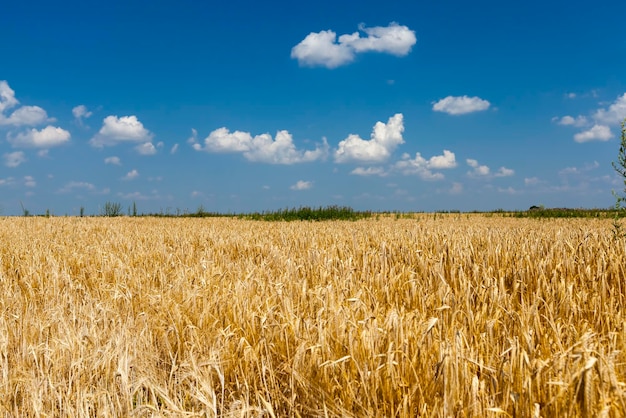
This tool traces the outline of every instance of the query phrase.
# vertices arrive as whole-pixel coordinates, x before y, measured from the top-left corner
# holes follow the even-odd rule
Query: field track
[[[420,214],[408,219],[383,216],[354,222],[269,222],[221,218],[0,218],[0,417],[55,416],[65,417],[118,416],[287,417],[291,416],[366,417],[486,417],[626,416],[626,240],[614,241],[610,220],[581,219],[541,220],[458,214]]]

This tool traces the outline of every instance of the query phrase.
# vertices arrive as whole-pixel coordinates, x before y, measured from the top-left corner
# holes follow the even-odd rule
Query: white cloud
[[[368,167],[366,168],[362,167],[358,167],[353,170],[352,170],[350,174],[362,176],[379,176],[383,177],[387,175],[386,171],[381,167]]]
[[[123,177],[123,180],[131,180],[137,178],[139,175],[138,171],[135,169],[134,169],[129,172]]]
[[[136,146],[135,149],[140,155],[154,155],[158,152],[156,148],[151,142],[147,142]]]
[[[526,186],[530,186],[539,184],[542,181],[537,177],[532,177],[530,178],[526,178],[524,179],[524,183]]]
[[[18,105],[19,101],[15,97],[15,92],[13,91],[5,80],[0,80],[0,125],[25,126],[33,126],[41,124],[47,121],[53,121],[53,119],[49,119],[45,110],[38,106],[21,106],[8,116],[4,114],[5,111]]]
[[[496,173],[495,172],[495,177],[507,177],[512,176],[515,174],[514,170],[506,168],[507,167],[500,167]]]
[[[412,47],[416,42],[415,32],[406,27],[393,22],[385,27],[378,26],[369,28],[362,24],[359,26],[359,30],[365,33],[367,37],[361,37],[358,31],[350,35],[343,35],[339,37],[339,43],[344,44],[352,48],[356,53],[369,52],[371,51],[391,54],[397,56],[405,56],[410,52]]]
[[[434,103],[432,109],[435,111],[447,113],[453,115],[458,115],[487,110],[490,106],[490,102],[478,97],[469,97],[465,95],[463,96],[449,96]]]
[[[296,191],[306,190],[312,188],[313,184],[313,182],[309,181],[304,181],[300,180],[295,184],[291,186],[290,187],[291,190],[298,190]]]
[[[600,166],[598,162],[594,161],[595,162],[586,164],[582,167],[567,167],[559,171],[559,175],[565,176],[574,175],[581,175],[589,172],[596,169]]]
[[[350,34],[341,35],[338,39],[336,33],[331,30],[310,33],[298,44],[292,48],[291,57],[298,60],[300,65],[309,66],[323,66],[332,69],[349,63],[353,61],[357,53],[372,52],[386,53],[398,56],[406,56],[416,42],[415,32],[406,27],[393,22],[385,27],[367,27],[359,24],[359,31]],[[366,37],[361,37],[360,31],[365,33]]]
[[[594,119],[602,124],[607,125],[617,125],[621,123],[626,117],[626,93],[622,94],[624,95],[618,97],[609,107],[608,109],[599,109],[593,114]]]
[[[518,191],[513,188],[514,187],[509,186],[508,188],[500,188],[502,187],[497,188],[497,190],[499,193],[503,193],[513,195],[519,193]]]
[[[80,120],[83,118],[87,118],[91,117],[93,113],[87,109],[88,108],[84,105],[78,105],[72,109],[72,113],[75,118]]]
[[[487,176],[490,174],[490,170],[488,166],[484,165],[479,165],[478,161],[474,159],[467,159],[466,162],[469,166],[473,168],[473,170],[467,173],[470,175],[473,176]]]
[[[298,60],[300,65],[311,66],[324,66],[330,69],[338,67],[349,63],[354,60],[354,51],[346,45],[336,43],[336,32],[329,30],[316,33],[311,33],[301,42],[291,49],[291,57]]]
[[[40,107],[36,106],[23,106],[15,110],[8,118],[0,114],[0,125],[27,126],[36,126],[49,120],[46,111]]]
[[[111,156],[104,159],[105,164],[117,165],[121,165],[121,161],[119,157],[115,156]]]
[[[596,124],[591,128],[589,130],[578,133],[574,135],[574,140],[579,143],[591,141],[596,140],[602,141],[606,141],[612,138],[613,134],[608,126],[604,125],[600,125]]]
[[[15,94],[8,84],[6,80],[0,80],[0,114],[3,113],[7,109],[9,109],[15,106],[20,102],[15,98]]]
[[[586,117],[580,115],[575,118],[571,116],[567,115],[568,116],[564,116],[561,118],[553,118],[553,120],[557,122],[559,125],[580,127],[584,126],[588,124],[588,121]]]
[[[364,162],[382,162],[388,159],[397,146],[404,143],[402,135],[404,130],[403,121],[403,115],[399,113],[389,118],[387,124],[381,122],[377,122],[374,127],[370,140],[364,140],[355,134],[351,134],[345,139],[338,144],[338,148],[335,152],[335,161],[340,163],[353,161]]]
[[[204,146],[195,141],[197,133],[193,130],[193,135],[189,140],[195,150],[219,153],[242,153],[247,160],[255,162],[262,162],[272,164],[290,164],[310,162],[326,158],[328,151],[328,144],[324,138],[322,144],[317,146],[314,150],[300,150],[296,149],[292,136],[287,130],[278,131],[274,139],[268,134],[257,135],[253,137],[250,133],[240,131],[230,132],[226,127],[214,130],[204,141]]]
[[[14,136],[11,135],[7,136],[7,140],[15,147],[24,147],[47,148],[61,145],[68,142],[71,136],[69,132],[59,127],[48,126],[41,130],[32,129]]]
[[[176,154],[178,150],[179,146],[179,144],[177,143],[175,144],[174,144],[170,150],[170,154]]]
[[[450,194],[458,194],[462,193],[463,189],[463,187],[462,183],[456,182],[455,181],[449,191]]]
[[[393,168],[407,175],[417,175],[426,180],[440,180],[444,178],[443,173],[434,173],[430,170],[437,169],[450,169],[456,167],[457,165],[454,153],[448,150],[444,150],[442,155],[434,156],[427,160],[421,156],[419,152],[415,154],[415,158],[411,159],[410,155],[405,153],[399,161],[394,164]]]
[[[24,162],[26,161],[26,159],[24,153],[20,151],[16,151],[18,152],[6,153],[3,156],[3,158],[5,166],[13,168],[18,166]]]
[[[15,184],[15,180],[13,177],[9,177],[4,179],[0,178],[0,186],[7,186]]]
[[[86,182],[71,181],[66,184],[60,189],[57,191],[60,193],[69,193],[78,190],[95,191],[96,189],[94,185],[90,183]]]
[[[496,172],[492,174],[491,170],[488,166],[484,165],[480,165],[477,160],[473,159],[466,159],[466,163],[474,170],[468,171],[467,174],[472,177],[481,177],[485,178],[490,177],[507,177],[512,176],[515,174],[514,170],[504,167],[500,167]]]
[[[90,144],[95,147],[113,146],[119,143],[128,142],[150,142],[153,136],[151,132],[145,128],[135,115],[119,117],[111,115],[106,117],[103,121],[103,125],[98,133],[90,140]]]
[[[428,168],[437,169],[446,169],[453,168],[457,166],[454,153],[448,150],[444,150],[443,155],[435,156],[431,157],[428,161]]]
[[[37,184],[33,176],[25,176],[24,179],[24,185],[27,187],[36,187],[36,183]]]

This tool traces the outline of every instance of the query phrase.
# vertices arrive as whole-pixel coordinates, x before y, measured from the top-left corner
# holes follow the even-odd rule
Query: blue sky
[[[2,5],[0,20],[4,42],[0,43],[0,214],[21,214],[22,205],[32,213],[78,214],[82,206],[87,214],[97,214],[105,202],[120,202],[125,209],[135,202],[139,212],[213,211],[246,212],[297,206],[346,205],[359,209],[408,211],[522,209],[541,204],[550,207],[609,207],[615,203],[610,191],[624,186],[611,167],[619,147],[619,122],[626,117],[626,34],[623,28],[626,2],[538,1],[453,1],[331,2],[244,1],[214,2],[182,1],[113,1],[94,6],[88,2],[8,2]]]

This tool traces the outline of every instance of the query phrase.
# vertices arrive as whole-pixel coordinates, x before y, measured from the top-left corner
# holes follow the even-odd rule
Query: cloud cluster
[[[110,156],[112,157],[107,157],[104,159],[104,163],[106,164],[115,165],[121,165],[121,161],[119,157],[115,156]]]
[[[93,112],[89,111],[85,105],[78,105],[72,109],[72,113],[76,121],[76,122],[79,126],[83,126],[83,119],[87,119],[93,115]]]
[[[309,66],[321,66],[332,69],[353,62],[357,53],[373,52],[386,53],[398,56],[405,56],[410,52],[412,47],[416,42],[415,32],[392,21],[387,27],[367,27],[359,24],[359,31],[349,34],[340,35],[337,39],[337,34],[331,30],[310,33],[302,41],[292,48],[291,57],[298,60],[300,65]],[[363,38],[360,32],[365,33]]]
[[[4,114],[6,111],[13,108],[19,104],[19,102],[15,97],[15,93],[5,80],[0,80],[0,126],[35,126],[44,123],[49,120],[45,110],[38,106],[22,106],[15,110],[9,115]]]
[[[278,131],[274,139],[270,134],[264,134],[253,136],[248,132],[237,131],[231,132],[226,128],[222,127],[211,132],[204,140],[204,146],[197,142],[197,132],[193,130],[193,135],[189,141],[195,150],[217,153],[241,153],[248,161],[287,165],[314,161],[325,159],[328,154],[328,145],[325,139],[314,150],[300,150],[296,148],[291,134],[285,130]]]
[[[432,108],[434,111],[446,113],[452,115],[459,115],[481,111],[487,110],[490,106],[490,102],[478,97],[469,97],[466,95],[462,96],[448,96],[434,103]]]
[[[5,153],[3,156],[4,163],[6,167],[14,168],[26,161],[25,157],[24,152],[20,151],[16,151],[16,152],[9,153]]]
[[[515,172],[511,169],[504,167],[500,167],[496,173],[492,173],[490,168],[488,166],[479,164],[477,160],[473,159],[466,159],[466,164],[473,169],[466,173],[471,177],[485,178],[496,177],[504,177],[513,176]]]
[[[553,118],[559,125],[579,127],[587,127],[587,129],[577,133],[574,136],[574,140],[579,143],[594,141],[607,141],[615,136],[610,127],[619,125],[626,117],[626,92],[616,98],[614,102],[609,105],[608,108],[600,108],[593,112],[590,117],[593,121],[591,123],[587,117],[580,115],[575,118],[568,115],[561,118]]]
[[[139,176],[139,172],[135,169],[133,169],[125,175],[122,179],[123,180],[132,180],[138,177]]]
[[[379,176],[383,177],[388,175],[386,174],[388,174],[383,167],[368,167],[366,168],[362,167],[358,167],[354,169],[353,169],[350,174],[362,176]]]
[[[398,145],[405,143],[402,135],[404,131],[403,115],[399,113],[389,118],[386,124],[382,122],[377,122],[374,127],[370,140],[365,140],[355,134],[351,134],[339,143],[334,155],[335,161],[340,163],[351,162],[379,163],[387,160]]]
[[[293,190],[298,191],[307,190],[313,187],[313,182],[311,181],[307,181],[299,180],[301,181],[297,181],[294,185],[290,186],[290,189]]]
[[[65,144],[70,141],[70,132],[58,127],[48,126],[40,130],[33,129],[13,135],[8,135],[7,139],[14,147],[43,148],[48,148]]]
[[[406,175],[416,175],[425,180],[440,180],[444,178],[443,174],[438,172],[436,173],[431,170],[436,169],[450,169],[457,166],[455,154],[448,150],[444,150],[442,155],[434,156],[427,160],[418,152],[412,160],[409,154],[403,154],[401,160],[395,163],[393,167],[394,169],[399,171]]]
[[[148,130],[143,125],[135,115],[118,117],[114,115],[110,115],[103,119],[103,125],[97,134],[89,141],[91,145],[97,148],[102,148],[106,146],[113,146],[123,143],[139,143],[134,149],[141,155],[154,155],[157,151],[155,146],[151,142],[154,135]]]
[[[609,126],[604,125],[600,125],[596,124],[587,130],[574,135],[574,140],[579,143],[592,141],[597,140],[602,141],[606,141],[610,139],[614,136]]]
[[[559,125],[568,126],[582,127],[587,125],[588,123],[587,118],[583,116],[580,115],[575,118],[571,116],[567,115],[560,118],[553,118],[553,120],[557,122]]]
[[[602,123],[608,125],[617,125],[621,123],[626,117],[626,93],[622,94],[624,95],[618,97],[607,109],[602,108],[597,110],[593,115],[593,117],[597,122]]]
[[[38,106],[21,106],[9,113],[9,110],[19,105],[19,101],[16,99],[14,91],[5,80],[0,80],[0,127],[5,126],[11,130],[7,133],[7,141],[15,148],[42,148],[44,154],[48,148],[64,144],[69,142],[71,135],[67,130],[49,125],[42,129],[33,128],[29,130],[19,131],[14,129],[22,127],[31,127],[54,121],[54,119],[49,118],[46,111]],[[16,167],[26,160],[22,152],[21,158],[17,158],[18,153],[6,154],[11,157],[7,160],[5,158],[5,165],[12,167]]]

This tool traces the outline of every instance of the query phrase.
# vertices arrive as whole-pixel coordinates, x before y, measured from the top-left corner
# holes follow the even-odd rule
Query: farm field
[[[36,416],[343,417],[387,416],[408,417],[487,417],[626,416],[626,240],[614,241],[610,219],[523,219],[467,214],[418,214],[409,219],[384,216],[356,221],[300,222],[267,222],[228,218],[54,217],[0,218],[0,417]]]

